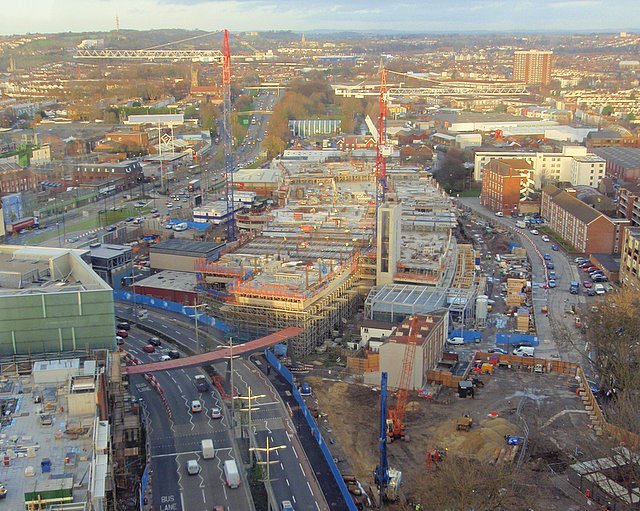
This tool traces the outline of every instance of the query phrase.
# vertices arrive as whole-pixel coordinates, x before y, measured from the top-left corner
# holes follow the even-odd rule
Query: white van
[[[238,488],[240,484],[240,477],[238,468],[236,464],[235,460],[226,460],[224,463],[224,472],[226,483],[229,488]]]
[[[515,348],[512,353],[513,355],[527,357],[534,357],[535,349],[534,347],[526,346],[520,346],[522,347]]]
[[[188,460],[187,463],[187,471],[189,475],[197,475],[200,471],[200,467],[197,461],[198,460]]]
[[[188,227],[187,223],[183,223],[185,222],[177,224],[173,227],[173,230],[179,232],[185,231],[189,228]]]
[[[464,338],[462,337],[452,337],[447,339],[447,343],[451,345],[464,345]]]
[[[215,453],[213,441],[212,439],[204,439],[201,441],[202,455],[204,459],[210,459],[215,457]]]

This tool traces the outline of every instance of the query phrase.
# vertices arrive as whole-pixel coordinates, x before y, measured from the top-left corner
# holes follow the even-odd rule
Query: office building
[[[474,180],[479,181],[483,180],[483,173],[486,165],[493,159],[517,159],[524,160],[532,164],[535,188],[539,189],[547,184],[557,182],[569,182],[574,186],[584,185],[596,188],[606,172],[606,162],[603,158],[588,152],[586,148],[581,146],[564,146],[561,152],[530,152],[506,151],[476,152],[474,159]]]
[[[513,80],[533,85],[548,85],[551,80],[551,75],[553,51],[529,50],[521,50],[514,53],[513,74]]]
[[[122,179],[116,187],[118,190],[130,188],[140,182],[143,178],[143,173],[141,161],[136,160],[126,160],[118,163],[84,163],[76,165],[73,177],[75,186],[91,184],[97,181],[113,180],[117,178]]]
[[[0,266],[3,270],[0,276],[0,356],[29,355],[114,348],[115,321],[112,289],[94,272],[85,260],[86,251],[54,248],[0,245]]]

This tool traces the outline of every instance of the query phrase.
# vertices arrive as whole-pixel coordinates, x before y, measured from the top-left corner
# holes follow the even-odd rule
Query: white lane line
[[[304,470],[300,462],[299,461],[299,466],[301,470],[301,471],[303,474],[304,476]]]
[[[295,455],[297,459],[298,457],[298,456],[297,452],[295,448],[293,448],[294,455]]]
[[[207,499],[206,501],[205,491],[203,487],[202,490],[202,494],[203,500],[206,506]]]
[[[284,471],[284,467],[282,463],[283,462],[280,462],[280,466],[282,471]]]
[[[177,382],[173,376],[171,376],[172,381],[177,384]]]
[[[290,484],[288,480],[289,479],[285,479],[286,482],[289,487],[290,485]]]
[[[313,495],[314,495],[310,485],[309,481],[307,481],[307,485],[312,496]]]
[[[319,505],[317,501],[315,501],[315,504],[318,511],[320,511],[320,509]]]

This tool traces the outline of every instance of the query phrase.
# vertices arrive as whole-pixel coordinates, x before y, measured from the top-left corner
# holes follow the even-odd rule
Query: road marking
[[[171,376],[172,381],[177,384],[177,382],[173,376]]]
[[[301,470],[301,471],[303,474],[304,476],[304,470],[300,462],[299,461],[299,466]]]
[[[280,462],[280,466],[282,471],[284,472],[284,467],[282,463],[283,462]]]
[[[177,381],[176,383],[177,385],[176,385],[180,393],[182,394],[183,392],[179,384],[177,384]]]
[[[203,487],[202,490],[202,494],[203,500],[206,506],[207,499],[206,501],[205,491]],[[204,484],[204,480],[203,478],[203,482]]]
[[[290,485],[290,484],[288,480],[289,479],[285,479],[286,482],[289,487]]]
[[[313,489],[312,491],[309,481],[307,481],[307,485],[312,496],[313,494],[314,496],[313,491]]]
[[[316,509],[317,507],[318,511],[320,511],[320,508],[317,501],[315,501]]]

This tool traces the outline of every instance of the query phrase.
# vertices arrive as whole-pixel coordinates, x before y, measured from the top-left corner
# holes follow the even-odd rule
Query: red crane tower
[[[389,416],[387,420],[387,435],[391,441],[398,439],[405,439],[405,425],[404,420],[408,399],[408,394],[412,383],[413,367],[417,342],[419,334],[419,321],[416,315],[409,319],[409,332],[407,338],[407,342],[404,354],[396,399],[394,406],[389,409]]]
[[[225,28],[224,33],[222,52],[222,59],[223,75],[222,79],[223,91],[223,136],[225,159],[226,194],[227,224],[227,242],[235,241],[235,211],[234,194],[233,171],[232,134],[231,109],[231,79],[230,62],[231,58],[229,40],[229,32]]]
[[[376,212],[378,206],[384,202],[386,187],[386,137],[387,93],[388,89],[387,84],[387,71],[381,64],[381,78],[379,98],[379,109],[380,111],[378,121],[378,136],[376,146]]]

